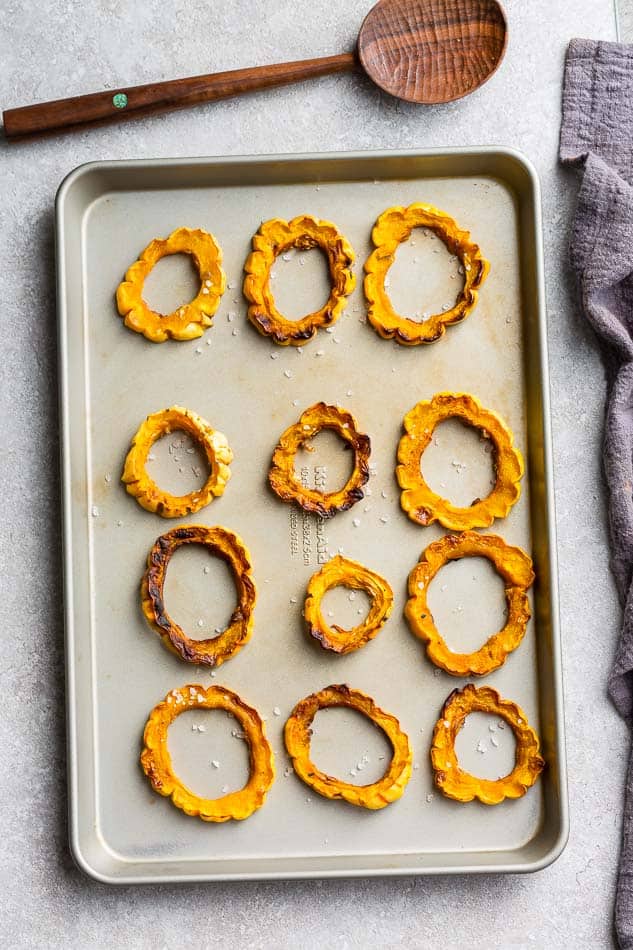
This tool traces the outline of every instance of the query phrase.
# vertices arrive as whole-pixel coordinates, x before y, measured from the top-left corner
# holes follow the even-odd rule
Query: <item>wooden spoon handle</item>
[[[101,92],[6,110],[3,114],[4,131],[8,140],[94,123],[100,123],[149,115],[279,85],[287,84],[325,75],[354,69],[357,64],[355,53],[344,53],[329,57],[249,68]]]

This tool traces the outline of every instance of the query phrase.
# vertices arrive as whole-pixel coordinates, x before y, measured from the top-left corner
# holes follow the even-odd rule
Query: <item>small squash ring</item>
[[[301,346],[313,339],[319,328],[331,326],[340,316],[355,285],[355,278],[351,268],[355,258],[352,247],[333,223],[316,219],[308,215],[302,215],[291,220],[273,219],[263,223],[252,239],[252,251],[245,264],[244,295],[249,302],[248,317],[260,333],[273,339],[276,344]],[[277,309],[270,286],[270,272],[275,259],[290,248],[309,249],[319,246],[327,258],[332,285],[329,298],[322,308],[297,320],[288,320]]]
[[[340,511],[347,510],[364,497],[363,487],[369,478],[369,460],[371,445],[369,436],[358,431],[356,421],[351,413],[337,406],[330,406],[320,402],[305,410],[297,423],[285,430],[274,451],[269,476],[269,482],[274,492],[284,501],[294,501],[305,510],[328,518]],[[354,454],[354,469],[346,484],[339,491],[326,493],[303,486],[296,476],[294,470],[294,458],[298,449],[323,429],[333,430],[352,447]]]
[[[401,729],[397,719],[379,708],[370,697],[345,685],[331,685],[301,700],[295,707],[285,725],[284,736],[287,751],[293,762],[294,771],[304,783],[326,798],[344,800],[353,805],[377,810],[400,798],[411,775],[412,755],[408,738]],[[318,710],[331,707],[345,707],[354,709],[366,716],[385,733],[393,748],[393,756],[385,773],[379,781],[363,787],[347,783],[318,770],[310,760],[310,742],[312,722]]]
[[[173,804],[187,814],[209,822],[221,822],[246,819],[264,804],[265,797],[273,782],[275,773],[273,752],[265,734],[264,723],[256,710],[248,705],[236,694],[221,686],[187,685],[171,690],[162,702],[156,705],[149,715],[144,731],[140,764],[154,790],[165,797],[170,797]],[[250,771],[248,782],[243,788],[216,799],[203,798],[190,791],[175,774],[167,745],[167,729],[179,714],[192,709],[222,709],[233,715],[239,723],[249,749]]]
[[[210,426],[203,418],[186,408],[175,406],[150,415],[141,425],[133,438],[125,463],[121,480],[126,484],[126,489],[144,509],[166,518],[179,518],[198,511],[223,493],[230,476],[229,466],[234,456],[224,435]],[[192,437],[204,451],[209,467],[209,476],[204,486],[183,496],[175,496],[161,490],[149,476],[145,467],[152,446],[158,439],[176,430],[182,431]]]
[[[353,560],[337,555],[326,563],[309,581],[303,611],[310,635],[320,642],[323,647],[340,655],[346,654],[359,649],[376,636],[390,615],[393,605],[393,592],[389,584],[379,575]],[[321,602],[324,595],[330,588],[344,586],[352,589],[365,591],[371,599],[370,609],[364,621],[351,629],[345,629],[335,624],[328,625],[321,614]]]
[[[458,535],[447,535],[430,544],[423,553],[419,563],[411,570],[408,583],[409,599],[405,607],[405,616],[414,635],[427,644],[427,655],[434,664],[454,676],[485,675],[502,666],[510,653],[521,644],[531,614],[527,591],[534,580],[531,558],[519,548],[508,545],[497,535],[482,535],[468,530]],[[427,594],[430,583],[442,567],[450,561],[470,556],[487,558],[505,582],[505,593],[508,609],[506,622],[502,630],[492,635],[480,649],[468,654],[456,653],[449,649],[437,628],[427,602]]]
[[[124,281],[118,286],[116,293],[117,308],[127,327],[143,335],[152,342],[161,343],[170,338],[182,341],[200,337],[207,327],[211,326],[226,284],[225,274],[222,269],[222,252],[213,235],[201,229],[195,230],[183,227],[172,232],[167,239],[155,239],[140,253],[138,260],[127,269]],[[190,302],[182,305],[170,314],[164,315],[152,310],[142,297],[144,283],[151,270],[162,257],[181,253],[190,255],[198,271],[201,286],[197,296]]]
[[[490,526],[495,518],[504,518],[520,496],[520,480],[524,471],[523,459],[518,449],[514,447],[512,433],[498,414],[482,407],[476,398],[468,394],[438,393],[429,401],[422,401],[406,414],[403,422],[406,434],[399,441],[397,475],[401,489],[401,506],[411,520],[425,526],[437,521],[451,531]],[[496,479],[494,487],[485,499],[476,499],[469,507],[456,506],[430,489],[420,470],[421,456],[430,443],[436,426],[447,418],[457,418],[482,431],[483,435],[491,440],[494,446]]]
[[[461,802],[468,802],[476,798],[485,805],[495,805],[507,798],[515,799],[523,796],[536,781],[545,764],[539,752],[539,740],[521,708],[510,700],[502,699],[496,690],[487,686],[478,688],[469,683],[463,690],[454,690],[446,700],[440,718],[435,725],[430,753],[436,786],[448,797]],[[496,780],[482,779],[462,770],[459,766],[455,750],[456,737],[466,718],[472,711],[498,715],[512,728],[516,739],[515,766],[509,774]]]
[[[166,647],[187,662],[213,667],[219,666],[238,652],[251,637],[253,625],[253,611],[256,600],[256,590],[252,577],[250,554],[241,539],[234,533],[220,526],[213,527],[191,525],[175,528],[159,537],[149,552],[146,569],[141,584],[141,605],[144,616],[151,627],[161,638]],[[184,544],[200,544],[227,563],[232,572],[239,602],[232,614],[227,628],[215,637],[202,640],[190,639],[168,614],[164,601],[164,585],[168,564],[175,551]]]
[[[488,274],[489,264],[483,257],[479,247],[471,241],[469,232],[462,230],[452,218],[430,204],[416,203],[406,207],[391,207],[380,215],[372,231],[372,238],[375,248],[365,263],[364,293],[369,304],[368,318],[375,330],[385,339],[395,339],[398,343],[411,346],[423,343],[433,343],[443,336],[447,326],[462,321],[474,308],[477,302],[479,288]],[[430,229],[443,241],[450,253],[459,257],[465,274],[464,285],[453,307],[444,312],[432,315],[427,321],[419,322],[396,313],[385,287],[385,280],[388,270],[394,264],[397,247],[409,238],[413,229],[418,227]]]

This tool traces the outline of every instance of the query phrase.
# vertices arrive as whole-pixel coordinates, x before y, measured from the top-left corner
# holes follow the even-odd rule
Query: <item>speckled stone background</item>
[[[605,681],[617,633],[618,611],[608,568],[599,450],[604,380],[593,340],[578,317],[566,264],[566,245],[576,186],[573,174],[559,169],[556,162],[563,55],[570,37],[616,38],[612,0],[506,0],[511,38],[505,64],[487,86],[465,101],[437,108],[410,107],[382,95],[361,78],[342,76],[159,118],[32,143],[0,147],[0,306],[3,463],[0,476],[0,602],[4,619],[0,732],[0,945],[10,948],[172,947],[335,948],[596,948],[612,946],[611,909],[620,832],[621,797],[627,750],[625,729],[605,695]],[[571,818],[570,844],[556,864],[536,875],[112,889],[88,880],[74,868],[67,849],[55,338],[53,199],[60,180],[76,165],[94,159],[456,145],[505,144],[521,148],[536,164],[543,184]],[[103,88],[350,49],[370,0],[223,0],[82,0],[3,0],[0,36],[0,104],[4,107]]]

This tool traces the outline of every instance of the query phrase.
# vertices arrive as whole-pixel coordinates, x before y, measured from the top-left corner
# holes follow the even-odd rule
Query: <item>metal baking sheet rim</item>
[[[553,863],[565,848],[569,834],[569,822],[564,727],[561,646],[559,622],[555,516],[549,394],[549,378],[543,260],[540,185],[535,167],[520,151],[508,147],[484,146],[480,147],[291,154],[92,162],[79,165],[60,183],[55,202],[55,225],[59,366],[60,463],[62,478],[62,503],[68,783],[69,797],[69,841],[71,853],[78,867],[95,880],[109,884],[188,883],[198,882],[492,873],[533,873]],[[538,322],[537,335],[543,464],[543,497],[547,527],[551,637],[548,653],[551,665],[553,717],[556,725],[554,781],[558,791],[557,832],[543,853],[531,861],[492,861],[496,852],[478,852],[480,861],[460,864],[452,854],[452,863],[433,862],[433,854],[421,855],[417,864],[405,854],[397,866],[385,866],[380,857],[359,867],[355,856],[347,857],[347,866],[331,867],[333,856],[287,860],[296,867],[227,873],[146,874],[131,870],[138,862],[115,855],[102,838],[97,845],[120,865],[128,865],[129,869],[113,876],[96,867],[82,845],[79,813],[78,740],[75,670],[74,588],[72,576],[70,438],[69,411],[69,366],[66,339],[67,323],[66,230],[73,193],[84,177],[99,171],[156,171],[181,168],[230,167],[242,165],[290,167],[309,164],[311,175],[317,165],[340,162],[373,164],[393,160],[423,159],[438,167],[443,162],[480,164],[479,172],[497,162],[523,177],[529,208],[522,207],[522,223],[527,221],[532,231],[535,308]],[[367,178],[376,172],[368,169]]]

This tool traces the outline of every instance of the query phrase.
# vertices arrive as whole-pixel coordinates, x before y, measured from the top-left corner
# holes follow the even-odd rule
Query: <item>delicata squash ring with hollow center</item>
[[[156,513],[165,518],[181,517],[199,510],[223,493],[230,476],[229,466],[233,458],[233,454],[224,435],[211,427],[203,418],[186,408],[175,406],[150,415],[142,424],[133,438],[125,463],[121,480],[126,484],[126,489],[145,510]],[[183,496],[175,496],[160,489],[146,472],[146,465],[152,445],[159,439],[176,430],[181,431],[192,437],[204,451],[209,468],[209,476],[204,486]]]
[[[466,531],[459,535],[447,535],[432,543],[425,549],[418,564],[411,571],[408,582],[409,598],[405,608],[405,616],[413,633],[427,644],[427,656],[436,665],[454,676],[485,675],[502,666],[510,652],[517,648],[523,638],[531,614],[527,592],[534,579],[531,558],[519,548],[508,546],[499,536]],[[507,605],[507,620],[502,630],[492,635],[480,649],[468,654],[456,653],[449,649],[437,628],[428,606],[427,596],[430,583],[445,564],[463,557],[483,557],[491,561],[504,582]]]
[[[523,459],[518,449],[514,447],[512,433],[497,414],[482,407],[476,398],[468,394],[438,393],[429,401],[422,401],[405,415],[403,422],[406,434],[399,441],[397,475],[401,489],[401,506],[411,520],[425,526],[437,521],[449,530],[460,530],[490,526],[495,518],[504,518],[520,496],[520,481],[524,470]],[[437,425],[449,418],[457,418],[480,430],[483,436],[491,440],[495,454],[495,486],[486,498],[474,500],[469,507],[456,506],[433,491],[426,482],[421,472],[420,464],[422,455],[430,443]]]
[[[252,240],[253,249],[245,264],[244,295],[249,302],[248,317],[260,333],[271,338],[278,344],[301,346],[312,340],[320,327],[327,327],[335,323],[346,305],[346,298],[354,290],[355,278],[351,268],[355,258],[353,249],[333,223],[316,219],[308,215],[301,215],[289,221],[274,219],[264,222]],[[320,247],[327,259],[332,284],[329,298],[322,308],[297,320],[286,319],[277,309],[270,286],[271,269],[277,257],[291,248],[306,250]]]
[[[286,429],[274,451],[269,476],[269,482],[274,492],[284,501],[294,501],[305,510],[328,518],[340,511],[347,510],[364,497],[363,487],[369,478],[369,468],[368,464],[371,448],[370,437],[358,431],[356,421],[351,413],[337,406],[330,406],[320,402],[305,410],[297,423]],[[334,430],[354,451],[354,469],[346,484],[338,491],[326,493],[302,485],[294,472],[294,458],[298,449],[324,429]]]
[[[253,625],[253,611],[256,600],[256,590],[252,577],[249,552],[240,538],[232,532],[219,526],[190,525],[176,528],[159,537],[149,552],[146,570],[141,583],[141,604],[143,613],[150,626],[161,638],[166,647],[187,662],[216,667],[235,655],[251,637]],[[215,637],[201,640],[190,639],[169,615],[164,604],[164,583],[170,559],[178,548],[188,544],[199,544],[224,561],[231,569],[237,593],[238,601],[226,629]]]
[[[266,795],[274,780],[274,762],[273,753],[265,734],[264,723],[256,710],[248,705],[236,694],[221,686],[204,687],[199,685],[187,685],[170,691],[165,698],[152,710],[145,726],[140,763],[154,790],[165,797],[170,797],[173,804],[187,814],[209,822],[224,822],[232,819],[244,820],[263,805]],[[214,799],[200,797],[186,787],[174,773],[167,745],[167,729],[179,714],[191,709],[221,709],[233,715],[239,723],[249,750],[250,772],[247,784],[241,789]]]
[[[445,796],[461,802],[468,802],[476,798],[484,804],[495,805],[507,798],[520,798],[534,784],[545,764],[539,752],[539,740],[520,707],[512,701],[501,698],[496,690],[487,686],[478,688],[469,683],[463,690],[454,690],[446,700],[440,718],[435,725],[431,750],[431,758],[435,783]],[[496,780],[490,780],[476,777],[462,770],[459,766],[455,750],[456,738],[468,715],[474,711],[500,716],[511,728],[516,738],[515,766],[509,774]]]
[[[401,344],[413,346],[423,343],[433,343],[443,336],[447,326],[461,321],[473,310],[477,302],[479,288],[488,274],[489,266],[477,245],[471,242],[469,232],[462,230],[451,217],[429,204],[416,203],[406,207],[392,207],[381,213],[371,233],[375,249],[365,263],[364,293],[369,304],[368,318],[373,327],[383,338],[394,339]],[[417,321],[396,313],[385,287],[387,272],[394,262],[397,246],[408,240],[414,228],[426,228],[432,231],[443,241],[449,252],[459,258],[465,274],[464,285],[453,306],[447,311],[432,315],[427,321]]]
[[[124,280],[117,289],[116,296],[118,310],[128,328],[143,335],[152,342],[161,343],[170,338],[182,341],[200,337],[212,321],[225,288],[226,278],[221,266],[222,258],[221,249],[212,235],[202,229],[194,230],[182,227],[172,232],[167,239],[155,239],[141,252],[139,259],[128,268]],[[144,282],[157,261],[166,256],[181,253],[190,255],[198,271],[200,282],[199,292],[193,300],[180,306],[170,314],[164,315],[152,310],[142,297]]]
[[[337,555],[329,561],[309,579],[303,613],[309,632],[326,649],[342,655],[359,649],[376,636],[391,612],[393,605],[393,592],[389,584],[379,575],[353,560]],[[370,609],[364,621],[351,629],[345,629],[335,624],[329,625],[324,620],[321,610],[321,601],[327,591],[338,586],[365,591],[371,599]]]
[[[330,799],[342,799],[351,804],[374,810],[379,809],[400,798],[411,775],[412,754],[408,738],[401,729],[397,719],[379,708],[370,697],[345,685],[332,685],[301,700],[295,707],[285,726],[284,734],[286,749],[293,762],[294,770],[301,780],[321,795]],[[345,707],[354,709],[363,714],[385,733],[393,748],[393,756],[385,773],[380,780],[369,785],[359,786],[339,780],[317,769],[310,759],[311,724],[318,710],[331,707]]]

